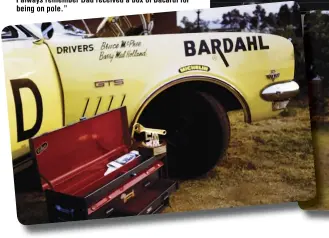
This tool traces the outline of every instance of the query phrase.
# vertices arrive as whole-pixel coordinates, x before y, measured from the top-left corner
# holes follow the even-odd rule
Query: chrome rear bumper
[[[299,93],[299,86],[295,81],[291,81],[289,82],[279,83],[272,85],[269,86],[262,90],[261,95],[261,96],[264,100],[273,102],[280,101],[284,101],[294,97],[295,96]]]

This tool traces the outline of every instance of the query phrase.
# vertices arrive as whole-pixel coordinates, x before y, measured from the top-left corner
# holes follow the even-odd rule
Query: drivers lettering
[[[57,54],[64,54],[71,53],[86,52],[90,52],[94,51],[94,45],[92,44],[88,45],[83,45],[69,46],[57,47]]]

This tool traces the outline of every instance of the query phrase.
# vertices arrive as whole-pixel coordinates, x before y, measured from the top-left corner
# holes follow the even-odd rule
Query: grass
[[[270,204],[294,201],[306,201],[315,197],[315,183],[313,149],[311,143],[311,132],[308,108],[299,106],[292,108],[276,118],[257,122],[251,125],[243,122],[243,114],[240,110],[229,114],[231,124],[231,142],[225,158],[219,162],[217,166],[202,178],[180,182],[180,189],[170,197],[171,206],[166,209],[164,213],[203,210],[251,205]],[[45,199],[42,193],[16,193],[17,207],[19,220],[24,224],[35,224],[47,222],[47,216]],[[329,141],[328,130],[318,134],[320,148],[325,148],[325,144]],[[329,155],[329,149],[320,151],[321,159]],[[322,159],[321,166],[329,168],[329,163]],[[329,199],[329,188],[326,192]]]
[[[317,194],[316,198],[310,201],[306,202],[300,202],[299,204],[301,208],[309,210],[329,210],[329,150],[329,146],[328,148],[329,140],[329,119],[328,115],[323,118],[317,118],[321,121],[316,123],[316,128],[313,132],[314,145],[314,149],[316,161],[317,189]]]
[[[232,127],[231,142],[226,156],[215,168],[202,178],[180,182],[180,188],[171,198],[171,207],[166,209],[165,213],[191,211],[252,205],[269,204],[296,201],[306,201],[315,198],[315,183],[314,162],[311,131],[308,108],[293,107],[289,112],[275,118],[258,122],[251,125],[243,122],[243,115],[241,111],[233,112],[229,114]]]

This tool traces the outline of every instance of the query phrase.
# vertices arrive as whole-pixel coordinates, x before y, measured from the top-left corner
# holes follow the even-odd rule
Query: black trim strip
[[[87,100],[87,101],[84,111],[82,117],[84,117],[89,103],[90,99],[89,97]]]
[[[27,37],[32,37],[38,39],[40,39],[36,36],[31,32],[26,29],[21,25],[15,25],[18,29],[22,31]]]
[[[60,90],[62,106],[62,126],[64,126],[66,125],[66,121],[65,114],[66,116],[65,109],[65,97],[63,84],[62,79],[60,75],[60,73],[57,62],[55,58],[53,53],[52,52],[51,47],[47,44],[49,43],[45,42],[44,43],[47,47],[49,51],[54,64],[55,69],[57,74],[57,76],[60,86]]]
[[[110,103],[108,107],[108,111],[110,111],[111,107],[114,97],[112,94]]]
[[[102,97],[99,97],[99,101],[95,112],[94,115],[96,116],[98,112],[101,101],[102,101]]]
[[[126,96],[126,94],[124,94],[124,96],[120,106],[122,107],[124,103]]]

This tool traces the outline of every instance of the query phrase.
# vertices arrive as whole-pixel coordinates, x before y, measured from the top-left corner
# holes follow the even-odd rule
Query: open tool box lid
[[[104,176],[108,163],[127,153],[131,150],[131,141],[128,129],[128,125],[126,108],[123,107],[118,109],[90,118],[34,138],[30,139],[30,147],[36,161],[41,180],[41,185],[43,190],[51,190],[65,194],[84,198],[91,195],[98,189],[106,185],[111,181],[123,175],[138,165],[141,161],[140,156],[120,168],[116,171],[106,176]],[[118,185],[124,181],[118,181]]]
[[[83,219],[145,214],[157,212],[168,204],[168,195],[177,188],[177,183],[166,179],[165,153],[153,156],[137,156],[108,175],[104,176],[108,163],[127,153],[133,149],[128,129],[126,107],[118,109],[93,117],[31,139],[30,140],[31,151],[34,155],[40,176],[41,188],[45,190],[49,217],[51,221],[79,220]],[[125,195],[135,197],[126,204],[125,199]]]

